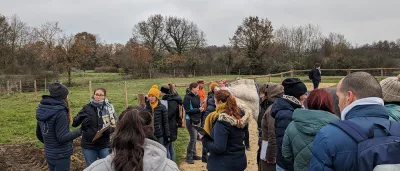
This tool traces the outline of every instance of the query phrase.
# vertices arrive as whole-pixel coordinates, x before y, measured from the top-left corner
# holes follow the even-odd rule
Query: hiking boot
[[[189,164],[194,164],[194,161],[192,160],[187,160],[185,161]]]
[[[202,160],[202,158],[198,156],[193,156],[193,160]]]

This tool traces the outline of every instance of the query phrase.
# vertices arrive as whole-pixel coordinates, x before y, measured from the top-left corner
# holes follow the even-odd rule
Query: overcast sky
[[[109,43],[124,43],[132,36],[132,27],[140,21],[145,20],[152,14],[173,15],[183,17],[195,22],[206,34],[209,45],[217,45],[228,44],[235,30],[245,17],[252,15],[269,18],[275,30],[283,25],[288,26],[298,26],[310,23],[319,25],[326,36],[330,31],[344,34],[347,39],[354,44],[371,43],[378,40],[395,40],[400,38],[400,0],[298,0],[0,0],[0,13],[6,16],[17,14],[22,21],[26,22],[31,26],[38,26],[48,21],[58,21],[62,29],[68,33],[76,33],[84,31],[100,35],[102,41]]]

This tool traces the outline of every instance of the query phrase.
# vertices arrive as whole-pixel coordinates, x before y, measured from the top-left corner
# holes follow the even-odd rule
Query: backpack
[[[346,120],[344,121],[339,121],[331,123],[333,125],[341,129],[342,130],[356,141],[358,145],[356,167],[358,171],[362,171],[399,170],[400,168],[400,123],[388,120],[388,122],[384,124],[380,124],[376,123],[368,129],[368,133],[358,126],[358,125],[351,121]],[[381,136],[375,137],[374,132],[375,128],[379,128],[385,132],[386,136]]]
[[[313,78],[313,69],[309,71],[308,76],[311,81]]]

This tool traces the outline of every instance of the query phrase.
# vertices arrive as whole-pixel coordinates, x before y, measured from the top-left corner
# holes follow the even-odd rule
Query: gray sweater
[[[172,161],[167,158],[167,152],[165,147],[157,142],[149,139],[145,139],[144,152],[143,163],[144,161],[143,171],[179,171],[179,169],[177,165]],[[114,154],[109,154],[106,158],[98,160],[93,163],[87,168],[83,171],[114,171],[114,169],[111,165]]]

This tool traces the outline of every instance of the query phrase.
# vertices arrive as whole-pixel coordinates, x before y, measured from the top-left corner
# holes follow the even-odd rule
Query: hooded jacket
[[[200,104],[200,97],[190,91],[190,92],[187,93],[184,98],[183,105],[184,108],[187,116],[189,116],[190,120],[195,124],[199,124],[201,121],[201,112],[199,108],[201,107]]]
[[[170,138],[170,130],[168,117],[168,113],[166,108],[159,100],[158,105],[159,106],[156,106],[153,113],[153,111],[150,105],[149,101],[147,101],[146,104],[145,110],[150,113],[153,114],[154,119],[154,133],[155,137],[159,138],[163,137],[164,138]]]
[[[37,109],[36,114],[37,123],[36,130],[36,135],[39,140],[44,144],[44,150],[46,159],[54,160],[68,158],[72,155],[73,151],[72,142],[73,140],[81,135],[81,131],[80,128],[70,133],[68,116],[67,112],[68,108],[62,101],[49,96],[44,95]]]
[[[316,134],[321,128],[335,121],[339,120],[339,117],[329,112],[324,111],[320,110],[312,110],[296,109],[293,114],[293,121],[289,125],[285,132],[282,148],[282,155],[289,161],[294,164],[294,171],[307,171],[309,166],[310,161],[312,156],[311,148]]]
[[[177,138],[178,131],[179,113],[179,109],[178,105],[182,105],[183,103],[182,99],[179,95],[165,94],[162,98],[162,100],[164,100],[168,101],[168,110],[167,108],[168,114],[168,118],[170,131],[171,141],[175,141]]]
[[[205,147],[208,149],[210,153],[207,164],[207,169],[211,171],[219,171],[223,170],[236,171],[242,171],[246,169],[247,165],[247,161],[245,151],[245,147],[243,143],[245,131],[245,128],[248,124],[252,115],[246,112],[241,119],[236,119],[236,118],[225,113],[220,113],[212,129],[211,136],[214,140],[211,140],[205,137],[203,141]]]
[[[179,169],[177,165],[172,161],[167,158],[167,151],[164,146],[155,141],[146,138],[145,141],[144,147],[143,166],[143,171],[179,171]],[[87,168],[83,171],[115,171],[113,167],[112,166],[112,162],[114,154],[110,154],[106,158],[98,160],[93,163]]]

